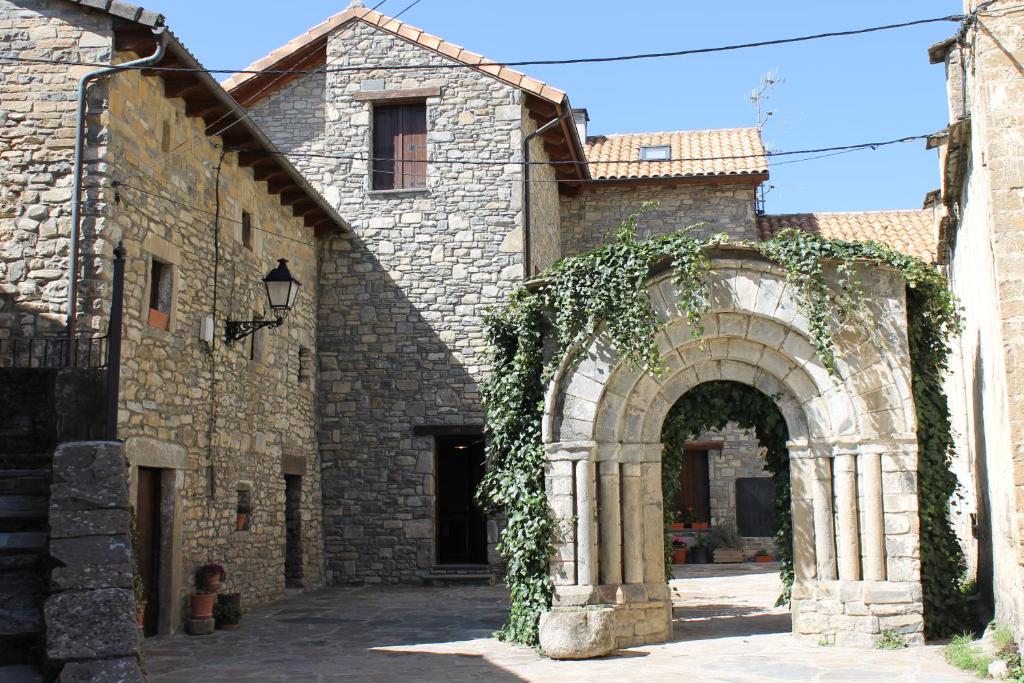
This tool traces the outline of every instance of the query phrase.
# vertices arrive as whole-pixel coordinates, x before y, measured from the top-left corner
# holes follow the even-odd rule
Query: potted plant
[[[738,563],[744,561],[741,541],[734,524],[723,524],[714,526],[710,532],[711,542],[715,549],[713,555],[714,563]]]
[[[687,560],[687,546],[686,541],[682,536],[672,535],[672,564],[686,564]]]
[[[230,630],[238,628],[242,614],[240,600],[240,592],[217,595],[217,603],[214,609],[214,615],[216,624],[216,628]]]
[[[691,525],[691,529],[708,529],[710,525],[708,521],[694,521]]]
[[[768,563],[773,561],[773,557],[770,551],[764,548],[760,548],[757,552],[753,558],[755,562],[760,563]]]
[[[219,590],[221,581],[226,579],[227,575],[223,566],[215,563],[209,563],[198,568],[195,574],[197,587],[208,593],[216,594]]]
[[[141,576],[136,572],[133,577],[133,590],[136,601],[136,609],[137,623],[139,627],[143,627],[147,602],[145,595],[145,587]]]
[[[693,546],[688,549],[688,563],[693,564],[708,564],[709,554],[708,540],[705,535],[701,534],[696,537]]]

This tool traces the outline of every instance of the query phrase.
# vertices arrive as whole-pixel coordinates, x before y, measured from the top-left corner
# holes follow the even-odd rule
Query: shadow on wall
[[[674,607],[672,619],[673,625],[673,636],[670,642],[681,642],[771,634],[787,634],[792,632],[792,620],[789,612],[769,612],[760,607],[730,604],[702,604],[692,606]]]
[[[473,351],[483,345],[481,285],[471,281],[471,275],[458,281],[445,271],[450,262],[434,263],[423,246],[410,239],[385,247],[390,271],[357,235],[329,240],[321,246],[321,290],[318,338],[320,371],[319,406],[319,442],[322,458],[325,558],[332,584],[372,582],[420,582],[434,564],[434,445],[432,436],[413,436],[414,426],[482,425],[484,418],[477,381],[466,365],[482,366],[485,360]],[[493,559],[494,525],[490,525],[489,554]]]
[[[976,581],[980,602],[976,601],[972,605],[972,613],[976,626],[983,628],[994,616],[993,557],[991,515],[988,491],[988,474],[986,434],[984,420],[985,413],[984,390],[985,369],[979,333],[975,346],[973,375],[970,379],[974,419],[974,473],[977,516],[972,525],[972,532],[977,542]]]

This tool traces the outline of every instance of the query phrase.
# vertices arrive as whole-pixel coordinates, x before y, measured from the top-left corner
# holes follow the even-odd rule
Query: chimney
[[[589,116],[586,108],[574,108],[573,111],[574,122],[576,126],[581,143],[585,145],[586,143]]]

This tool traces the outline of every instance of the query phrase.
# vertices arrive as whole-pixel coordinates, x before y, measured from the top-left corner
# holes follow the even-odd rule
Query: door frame
[[[432,517],[433,523],[432,546],[432,566],[448,568],[469,567],[491,567],[491,550],[493,543],[491,529],[492,525],[490,516],[484,511],[484,525],[485,561],[481,563],[441,563],[439,554],[440,544],[440,519],[439,464],[440,455],[439,440],[445,438],[485,439],[483,427],[465,426],[454,427],[447,431],[437,430],[431,430],[431,435],[433,494]]]

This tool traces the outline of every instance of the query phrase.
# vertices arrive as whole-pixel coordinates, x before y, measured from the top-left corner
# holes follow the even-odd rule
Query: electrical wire
[[[470,68],[478,70],[482,67],[506,67],[568,65],[617,62],[678,57],[797,43],[829,38],[853,36],[941,22],[961,22],[972,15],[950,15],[843,31],[836,31],[800,36],[710,47],[660,52],[576,58],[497,61],[484,61],[474,64],[453,63],[414,65],[378,65],[370,66],[322,67],[314,70],[294,69],[196,69],[184,67],[144,67],[151,71],[202,71],[213,74],[304,75],[356,71],[393,71],[419,69],[437,70]],[[33,59],[0,54],[0,60],[6,60],[84,66],[110,66],[105,64],[82,62]],[[421,0],[416,0],[392,18],[396,18],[418,4]]]

